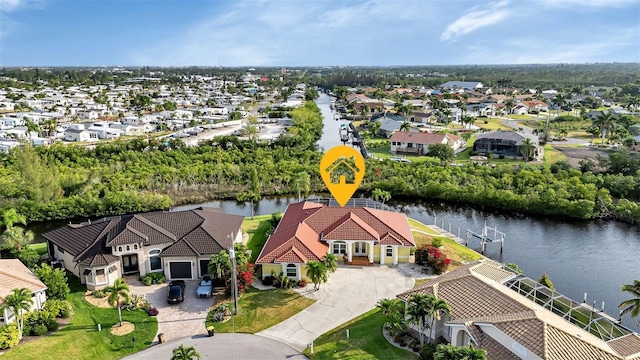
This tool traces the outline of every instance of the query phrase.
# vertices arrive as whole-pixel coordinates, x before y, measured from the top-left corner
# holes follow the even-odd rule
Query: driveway
[[[307,296],[318,299],[314,304],[292,317],[272,327],[257,333],[259,335],[279,341],[288,345],[299,351],[304,350],[310,342],[322,334],[374,308],[379,300],[385,298],[394,298],[398,294],[412,288],[415,282],[414,278],[404,274],[396,267],[389,267],[382,264],[369,267],[339,267],[335,273],[331,274],[327,283],[321,285],[320,291],[313,291],[313,284],[308,285],[305,291]]]
[[[166,341],[189,336],[200,335],[206,334],[205,321],[207,314],[215,299],[214,297],[208,299],[195,297],[196,291],[199,281],[197,280],[186,280],[185,299],[181,304],[167,305],[168,283],[156,285],[146,286],[139,281],[127,279],[130,289],[130,294],[144,294],[151,305],[157,308],[159,312],[157,316],[158,324],[158,333],[163,333]]]

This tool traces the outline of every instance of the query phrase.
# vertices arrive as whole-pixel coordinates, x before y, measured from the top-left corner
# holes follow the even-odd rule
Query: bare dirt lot
[[[579,167],[579,161],[588,158],[596,161],[596,157],[599,155],[602,157],[608,157],[609,152],[604,150],[593,148],[574,148],[556,147],[554,148],[561,152],[567,157],[567,161],[574,167]]]

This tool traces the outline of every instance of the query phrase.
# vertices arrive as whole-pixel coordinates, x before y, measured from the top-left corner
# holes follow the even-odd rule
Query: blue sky
[[[271,0],[216,0],[0,0],[0,66],[97,66],[102,65],[199,66],[329,66],[334,65],[355,66],[558,63],[613,62],[640,62],[640,0],[392,0]]]

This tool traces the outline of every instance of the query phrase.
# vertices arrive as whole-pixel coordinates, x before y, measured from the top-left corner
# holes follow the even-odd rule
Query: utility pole
[[[234,246],[233,239],[233,233],[227,237],[231,240],[231,245],[229,251],[230,258],[232,266],[231,283],[231,295],[234,302],[234,306],[233,315],[238,315],[238,305],[237,286],[236,263]]]

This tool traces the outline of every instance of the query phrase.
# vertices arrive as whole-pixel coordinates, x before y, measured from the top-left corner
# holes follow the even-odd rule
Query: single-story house
[[[530,108],[526,105],[523,103],[521,103],[516,105],[510,110],[511,114],[517,115],[521,115],[526,114],[529,112]]]
[[[410,249],[416,245],[405,214],[363,207],[351,207],[327,206],[319,203],[302,202],[289,205],[275,231],[267,240],[255,263],[262,264],[262,277],[268,277],[272,271],[278,274],[282,272],[288,277],[298,280],[306,278],[306,265],[308,261],[320,261],[327,253],[331,253],[344,260],[345,264],[353,264],[354,260],[366,264],[396,264],[409,261]]]
[[[46,300],[46,285],[40,281],[19,259],[0,259],[0,308],[4,303],[6,296],[12,294],[14,289],[27,288],[31,293],[33,302],[30,311],[38,310],[42,309]],[[15,320],[15,316],[13,312],[10,308],[6,308],[0,312],[0,326],[11,323]]]
[[[88,131],[89,130],[69,128],[64,131],[64,137],[65,141],[84,142],[84,141],[97,140],[98,138],[96,133]]]
[[[461,137],[451,134],[436,134],[425,132],[414,133],[412,132],[396,132],[389,138],[391,146],[390,151],[393,153],[407,153],[420,155],[424,155],[428,153],[428,149],[430,145],[439,144],[445,144],[451,147],[455,151],[464,145],[464,141]]]
[[[512,157],[523,157],[520,148],[525,139],[529,138],[536,147],[532,155],[534,158],[537,156],[539,143],[538,137],[534,135],[523,134],[513,131],[501,131],[503,130],[479,134],[473,145],[473,151],[484,154],[491,152],[495,155],[502,155]]]
[[[443,89],[462,89],[471,90],[483,88],[483,84],[480,82],[475,82],[455,81],[450,81],[440,85],[439,87]]]
[[[549,359],[578,360],[591,359],[614,360],[630,360],[640,358],[640,335],[615,324],[615,320],[598,312],[593,313],[587,305],[582,305],[530,279],[502,268],[500,264],[487,260],[479,260],[442,275],[399,295],[400,299],[407,302],[412,294],[434,295],[438,298],[444,299],[451,309],[450,314],[443,314],[440,320],[436,320],[431,330],[426,329],[425,337],[443,338],[455,346],[472,346],[486,350],[488,359],[512,360],[521,359]],[[569,320],[574,311],[591,313],[592,324],[577,325]],[[585,328],[598,329],[596,324],[615,327],[615,331],[589,332]],[[569,314],[562,306],[571,307]]]
[[[80,278],[81,283],[86,284],[88,289],[96,289],[106,287],[124,275],[137,274],[144,275],[150,272],[163,272],[167,279],[197,279],[206,273],[210,256],[230,247],[242,239],[241,225],[243,220],[242,216],[226,214],[215,208],[199,208],[194,210],[155,212],[109,217],[100,220],[77,224],[71,224],[43,234],[48,243],[49,256],[63,263],[65,268]]]

